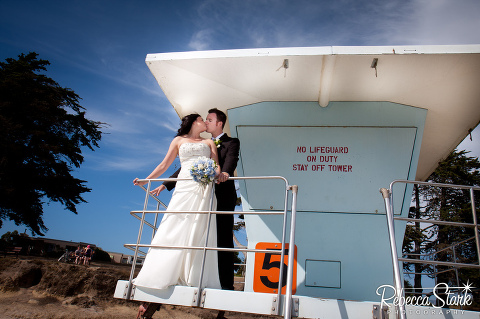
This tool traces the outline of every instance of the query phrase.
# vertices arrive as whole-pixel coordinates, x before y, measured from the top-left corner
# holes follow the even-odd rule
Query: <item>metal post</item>
[[[458,269],[456,266],[454,269],[455,271],[457,287],[460,287],[459,276]],[[457,263],[456,251],[455,250],[456,245],[453,245],[452,248],[454,260],[454,263]]]
[[[473,188],[470,188],[471,205],[472,209],[473,219],[475,234],[476,245],[477,251],[477,256],[479,264],[480,266],[480,245],[479,230],[475,204],[474,192]]]
[[[400,273],[400,267],[399,269],[397,250],[395,238],[394,221],[393,210],[391,206],[390,197],[390,191],[385,188],[381,188],[380,191],[381,192],[385,202],[387,222],[389,236],[392,261],[394,272],[394,281],[396,297],[397,297],[399,301],[403,299],[402,279]],[[403,302],[399,302],[398,309],[397,318],[406,319],[405,306]]]
[[[287,223],[288,201],[288,193],[289,189],[288,184],[285,191],[285,201],[283,219],[282,239],[281,250],[280,260],[279,277],[279,281],[277,295],[277,299],[278,303],[275,311],[276,315],[280,315],[280,310],[282,306],[281,303],[281,293],[283,285],[283,277],[285,265],[284,261],[285,257],[285,252],[286,230]]]
[[[145,218],[145,211],[147,210],[148,206],[148,199],[150,194],[151,182],[152,181],[148,181],[148,187],[147,185],[146,195],[144,203],[144,206],[142,214],[142,218],[140,223],[139,232],[137,238],[137,242],[135,248],[134,257],[132,263],[132,267],[130,275],[129,280],[126,296],[126,300],[130,300],[131,296],[132,287],[132,283],[135,270],[138,253],[139,247],[140,244],[143,231],[143,227]]]
[[[158,213],[159,215],[158,211],[160,210],[160,202],[158,202],[157,205],[157,213],[155,213],[154,222],[154,228],[152,230],[152,236],[151,240],[153,241],[154,237],[156,233],[157,224],[158,220]]]
[[[210,229],[211,219],[212,214],[211,213],[213,206],[213,200],[215,193],[215,185],[216,184],[212,183],[211,195],[210,199],[208,216],[208,220],[206,234],[205,243],[203,249],[202,263],[201,265],[199,282],[198,287],[198,292],[196,300],[196,306],[200,306],[201,298],[201,294],[205,264],[207,250],[206,249],[208,242],[209,233]]]
[[[298,185],[291,185],[292,195],[292,206],[291,215],[290,236],[289,245],[287,281],[286,287],[285,302],[284,319],[290,319],[292,315],[292,296],[293,276],[295,247],[295,238],[296,216],[296,209],[297,201]]]

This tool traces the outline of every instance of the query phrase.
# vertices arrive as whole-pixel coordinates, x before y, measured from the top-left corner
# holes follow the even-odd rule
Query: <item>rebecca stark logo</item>
[[[376,293],[377,295],[381,296],[381,306],[425,306],[437,308],[442,308],[446,306],[467,306],[472,304],[473,298],[470,293],[473,288],[468,282],[462,286],[464,287],[450,287],[444,283],[439,283],[433,288],[423,288],[427,290],[432,290],[432,293],[438,301],[438,305],[435,305],[430,302],[429,296],[411,296],[403,297],[403,287],[400,294],[398,294],[395,287],[390,285],[383,285],[377,288]]]

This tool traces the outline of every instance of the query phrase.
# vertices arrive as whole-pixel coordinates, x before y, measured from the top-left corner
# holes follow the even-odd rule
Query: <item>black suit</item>
[[[240,141],[236,138],[232,138],[225,134],[220,137],[221,142],[218,148],[218,157],[221,170],[233,177],[239,157]],[[220,183],[215,185],[215,192],[217,200],[217,211],[235,211],[237,197],[236,192],[235,185],[233,180],[227,180],[226,182]],[[216,214],[217,228],[217,243],[218,247],[229,248],[233,248],[233,231],[234,219],[233,214]],[[234,252],[218,252],[218,264],[220,280],[222,289],[233,290],[234,256]],[[175,187],[175,182],[165,182],[164,184],[169,191]],[[178,176],[179,170],[170,177],[175,178]]]

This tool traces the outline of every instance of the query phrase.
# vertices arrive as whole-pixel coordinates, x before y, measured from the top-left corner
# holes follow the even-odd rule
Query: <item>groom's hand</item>
[[[218,183],[227,181],[230,176],[229,174],[225,172],[221,172],[218,177],[217,179]]]
[[[166,186],[162,184],[162,185],[156,188],[150,192],[151,194],[155,196],[159,196],[160,193],[165,189],[166,189]]]

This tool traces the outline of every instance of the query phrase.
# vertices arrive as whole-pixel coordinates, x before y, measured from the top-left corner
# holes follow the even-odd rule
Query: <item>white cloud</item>
[[[421,44],[425,45],[436,44],[473,44],[480,43],[480,34],[478,31],[480,28],[480,2],[476,0],[413,0],[403,7],[405,15],[396,15],[396,20],[392,21],[387,20],[385,16],[381,17],[381,26],[385,26],[384,31],[381,35],[386,44],[409,44],[416,45]]]
[[[171,140],[165,137],[157,139],[147,138],[138,136],[134,137],[123,136],[126,138],[121,138],[107,135],[105,139],[107,145],[103,145],[100,149],[93,152],[85,153],[85,166],[95,171],[141,171],[152,170],[154,166],[160,163],[168,150]]]
[[[142,107],[137,107],[134,112],[131,111],[119,110],[104,111],[97,109],[92,112],[89,112],[89,116],[98,120],[107,122],[111,125],[104,130],[107,134],[103,135],[100,145],[100,149],[93,153],[86,153],[87,162],[87,166],[94,170],[110,171],[113,170],[136,171],[141,168],[147,168],[159,163],[163,158],[179,126],[179,120],[174,111],[169,110],[173,108],[154,110],[148,108],[146,112]]]
[[[202,29],[197,31],[193,34],[192,38],[189,43],[189,47],[193,49],[194,50],[206,50],[210,48],[212,41],[212,39],[213,31],[209,29]]]
[[[194,22],[197,28],[190,41],[190,47],[196,50],[238,48],[343,45],[392,45],[421,44],[457,44],[480,43],[480,2],[476,0],[383,0],[367,1],[349,0],[327,1],[310,1],[302,0],[293,2],[285,1],[266,0],[234,2],[223,0],[203,1],[197,9],[197,16]]]
[[[417,0],[418,8],[416,19],[418,26],[417,32],[423,41],[430,41],[428,44],[434,44],[440,42],[443,44],[453,44],[480,43],[480,35],[478,31],[480,28],[480,2],[475,0],[458,0],[454,1],[444,0]]]
[[[191,38],[190,45],[193,49],[201,50],[223,48],[280,47],[305,46],[340,45],[359,45],[367,38],[376,34],[376,21],[380,20],[387,14],[387,20],[393,21],[397,15],[402,15],[400,1],[374,1],[374,5],[369,1],[338,0],[334,2],[330,1],[315,1],[301,0],[296,2],[272,0],[249,1],[235,2],[223,0],[205,1],[197,8],[197,18],[194,22],[198,29]]]
[[[129,158],[125,157],[112,157],[107,159],[93,158],[88,159],[91,163],[95,162],[95,166],[94,169],[100,171],[135,171],[140,172],[147,168],[147,164],[143,157],[135,157],[133,156]]]

